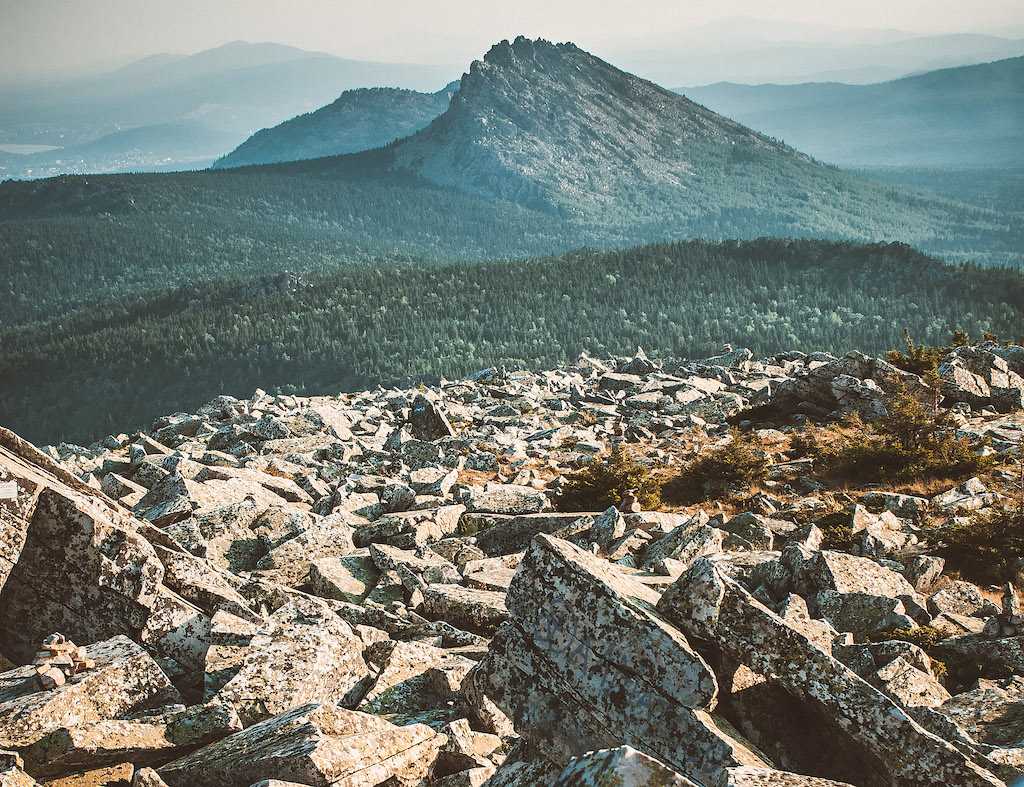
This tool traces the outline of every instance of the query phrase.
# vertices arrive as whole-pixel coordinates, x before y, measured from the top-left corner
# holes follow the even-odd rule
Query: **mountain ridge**
[[[460,72],[454,67],[417,65],[350,60],[326,54],[285,48],[267,54],[256,44],[235,44],[190,55],[137,62],[118,71],[24,89],[0,84],[0,123],[8,143],[42,144],[62,147],[80,145],[135,128],[198,120],[211,132],[232,134],[233,138],[211,157],[226,154],[254,132],[321,107],[346,90],[371,86],[391,86],[434,91],[449,83]],[[34,177],[64,174],[57,154],[46,167],[27,174],[16,157],[4,157],[0,177]]]
[[[528,201],[565,209],[592,176],[582,171],[590,164],[601,164],[600,157],[619,165],[619,178],[637,176],[657,179],[661,184],[678,185],[688,172],[688,162],[676,160],[666,173],[664,159],[656,161],[654,153],[664,153],[671,143],[715,135],[756,147],[782,151],[784,146],[684,99],[659,86],[628,73],[570,43],[555,44],[542,39],[534,41],[522,37],[498,43],[464,75],[449,110],[416,135],[393,145],[395,169],[414,171],[433,182],[488,196],[515,197],[526,192]],[[662,139],[656,150],[647,140],[648,125],[657,119],[657,112],[674,109],[675,139]],[[561,145],[562,183],[551,182],[560,176],[542,165],[555,163],[556,154],[549,147],[553,138]],[[627,139],[602,140],[601,132],[623,134]],[[564,84],[573,71],[581,75],[576,86]],[[629,111],[646,111],[644,121],[628,116]],[[563,155],[570,142],[573,146],[570,157]],[[503,173],[511,182],[497,182]]]
[[[1024,56],[981,64],[942,69],[870,85],[848,85],[831,82],[794,85],[718,83],[676,90],[711,108],[784,140],[822,159],[845,166],[1024,166]]]
[[[498,44],[469,70],[448,110],[414,135],[375,150],[313,160],[212,171],[150,175],[75,176],[0,185],[0,269],[12,284],[9,312],[15,324],[103,300],[113,287],[134,297],[168,287],[292,271],[328,271],[354,262],[389,267],[396,261],[439,262],[502,259],[684,239],[821,238],[866,242],[905,242],[950,261],[1020,265],[1021,225],[1019,207],[975,206],[882,183],[829,166],[570,45],[522,39]]]
[[[794,42],[771,40],[730,43],[719,35],[676,36],[672,44],[629,50],[614,49],[615,58],[630,70],[660,83],[672,85],[729,81],[745,83],[770,82],[789,84],[831,80],[854,84],[864,84],[900,78],[912,73],[979,63],[1024,55],[1024,39],[981,34],[961,33],[899,38],[888,41],[849,43],[825,40]]]
[[[380,147],[418,131],[445,110],[459,82],[454,82],[433,93],[425,93],[399,88],[361,88],[344,92],[331,103],[312,112],[292,118],[274,127],[261,130],[212,165],[214,169],[310,159],[341,155]]]

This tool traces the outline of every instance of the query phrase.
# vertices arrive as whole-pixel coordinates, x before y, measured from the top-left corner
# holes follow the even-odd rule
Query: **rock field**
[[[603,361],[584,356],[571,366],[539,373],[492,369],[437,386],[303,398],[257,391],[249,401],[222,396],[196,411],[160,417],[145,433],[111,435],[95,445],[36,447],[0,428],[0,785],[183,787],[650,785],[757,787],[1011,784],[1024,776],[1024,618],[1015,585],[973,584],[931,551],[933,528],[1012,505],[1024,429],[1024,348],[989,343],[953,349],[932,382],[868,356],[787,353],[758,361],[744,349],[697,361],[655,362],[643,355]],[[884,417],[895,390],[940,401],[960,436],[991,460],[984,473],[913,490],[874,484],[829,488],[793,450],[794,434],[856,412],[866,424]],[[736,440],[736,426],[759,439],[771,467],[760,487],[696,504],[566,511],[559,498],[572,474],[621,450],[657,474]],[[851,537],[840,548],[828,541],[838,515]]]

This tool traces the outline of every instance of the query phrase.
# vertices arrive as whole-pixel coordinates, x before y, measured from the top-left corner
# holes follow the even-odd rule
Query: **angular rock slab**
[[[386,646],[391,650],[382,659],[381,672],[358,708],[365,712],[378,714],[404,712],[431,708],[453,699],[464,677],[475,664],[469,659],[423,642],[389,641]]]
[[[508,618],[504,593],[468,588],[452,584],[435,584],[425,588],[423,592],[423,602],[419,610],[430,619],[445,621],[460,628],[475,632],[492,633]]]
[[[217,701],[235,708],[246,727],[308,702],[351,702],[360,696],[370,673],[362,657],[362,644],[349,625],[328,609],[311,599],[301,606],[293,602],[274,612],[270,628],[256,635],[243,650],[238,671],[216,694]]]
[[[693,779],[707,779],[729,766],[765,763],[718,729],[707,711],[714,706],[717,689],[714,674],[681,634],[654,614],[658,593],[616,572],[609,564],[565,541],[538,534],[524,558],[506,599],[512,619],[497,634],[485,659],[466,681],[481,692],[514,721],[516,729],[558,766],[588,750],[630,745],[652,755]]]
[[[526,549],[533,537],[539,533],[551,534],[583,519],[588,515],[577,513],[544,513],[517,515],[478,514],[468,513],[463,515],[460,528],[467,535],[475,534],[477,545],[487,556],[499,556],[517,553]]]
[[[714,787],[852,787],[848,783],[771,769],[751,767],[742,767],[729,770],[725,778]]]
[[[15,764],[10,767],[4,768],[0,765],[0,787],[38,787],[38,783],[35,780]]]
[[[628,746],[591,752],[573,759],[562,772],[551,787],[603,787],[607,785],[650,785],[660,787],[697,787],[695,783],[668,768],[656,760]]]
[[[0,428],[0,482],[14,481],[18,491],[15,499],[0,502],[0,638],[6,656],[29,662],[42,638],[57,630],[79,642],[97,642],[123,633],[138,639],[147,621],[165,571],[149,543],[137,533],[133,521],[109,499],[75,479],[26,442]]]
[[[190,750],[240,731],[242,726],[237,714],[229,707],[213,703],[129,720],[112,720],[84,723],[58,729],[44,737],[23,752],[29,768],[36,776],[57,775],[80,769],[129,762],[136,766],[166,762]]]
[[[507,484],[495,484],[486,489],[471,489],[466,502],[466,511],[472,513],[487,513],[511,515],[519,515],[539,513],[548,506],[548,500],[544,493],[530,487]]]
[[[275,779],[319,787],[373,787],[393,777],[414,780],[426,777],[438,752],[448,738],[421,724],[397,727],[376,716],[315,703],[302,706],[271,718],[159,768],[158,774],[171,787],[235,787],[253,784],[265,779]]]
[[[58,729],[84,723],[114,719],[134,710],[177,700],[178,696],[166,676],[148,653],[126,637],[121,636],[85,647],[86,658],[95,660],[95,667],[74,675],[63,685],[50,690],[39,690],[32,665],[0,674],[0,748],[21,748],[29,746],[44,736]]]
[[[873,782],[910,786],[923,784],[998,785],[1001,780],[972,762],[954,747],[923,729],[889,699],[768,609],[706,559],[702,560],[665,591],[657,609],[690,635],[711,642],[758,674],[775,681],[793,695],[822,710],[872,761],[865,761],[866,782],[869,770],[877,772]]]

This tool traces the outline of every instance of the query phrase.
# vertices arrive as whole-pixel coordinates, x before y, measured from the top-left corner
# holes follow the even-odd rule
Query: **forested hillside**
[[[257,387],[281,386],[284,391],[328,391],[438,375],[459,375],[494,363],[538,368],[570,360],[583,350],[598,354],[627,353],[639,345],[660,356],[707,356],[729,341],[764,353],[786,349],[877,352],[899,344],[904,326],[920,341],[938,343],[959,327],[978,337],[987,330],[1007,337],[1024,333],[1024,276],[1007,270],[951,267],[901,245],[858,246],[831,242],[764,240],[751,242],[659,244],[626,251],[573,253],[562,257],[516,262],[375,268],[354,265],[328,274],[270,276],[255,282],[224,282],[145,295],[125,295],[73,314],[0,330],[0,421],[35,441],[88,440],[173,410],[192,409],[219,393],[248,394]]]
[[[864,180],[854,197],[839,188],[816,198],[832,202],[837,216],[852,197],[874,224],[858,234],[846,226],[801,219],[766,196],[760,208],[709,204],[692,214],[635,224],[574,221],[505,200],[476,197],[387,168],[391,149],[332,159],[226,171],[145,175],[80,176],[0,185],[0,278],[7,291],[2,324],[9,326],[116,297],[127,297],[189,284],[198,288],[224,277],[258,276],[283,271],[328,272],[353,263],[437,262],[537,256],[588,246],[622,246],[654,241],[693,238],[713,239],[802,236],[909,243],[949,260],[1019,265],[1024,244],[1024,210],[1003,205],[984,208]]]
[[[339,155],[377,148],[414,133],[427,125],[447,108],[451,95],[459,87],[457,81],[432,94],[394,88],[373,88],[346,91],[335,101],[317,110],[288,120],[274,127],[262,129],[228,154],[215,162],[214,167],[220,169],[233,167],[309,159]]]
[[[123,298],[184,285],[199,289],[222,277],[255,277],[285,270],[304,272],[333,270],[352,263],[393,264],[411,260],[462,260],[532,256],[567,250],[585,243],[584,228],[567,226],[556,218],[506,202],[480,200],[403,175],[386,173],[367,179],[364,172],[380,154],[339,160],[329,178],[314,170],[314,163],[198,173],[69,177],[45,181],[11,182],[0,186],[0,281],[10,286],[0,324],[9,325],[116,297]],[[628,242],[620,235],[592,233],[610,243]]]

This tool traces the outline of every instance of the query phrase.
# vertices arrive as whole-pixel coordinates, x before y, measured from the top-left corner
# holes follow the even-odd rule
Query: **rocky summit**
[[[542,373],[493,369],[436,385],[303,398],[257,391],[248,401],[222,395],[197,411],[160,417],[147,432],[110,435],[95,445],[35,447],[7,430],[0,437],[0,785],[118,785],[188,787],[627,785],[779,786],[1000,785],[1024,778],[1024,617],[1017,591],[1024,553],[1017,530],[1024,507],[1024,347],[989,342],[888,357],[790,352],[759,360],[742,348],[700,360],[592,359]]]
[[[390,168],[463,193],[505,200],[570,219],[613,227],[625,233],[638,224],[688,225],[692,233],[717,237],[741,215],[762,233],[785,227],[787,233],[830,233],[839,225],[852,237],[862,237],[864,227],[880,220],[875,210],[893,198],[866,180],[825,165],[775,139],[769,138],[667,89],[622,70],[571,43],[555,43],[521,37],[496,43],[463,77],[448,109],[425,128],[389,147]],[[849,195],[840,199],[843,208],[836,210],[835,194]]]

